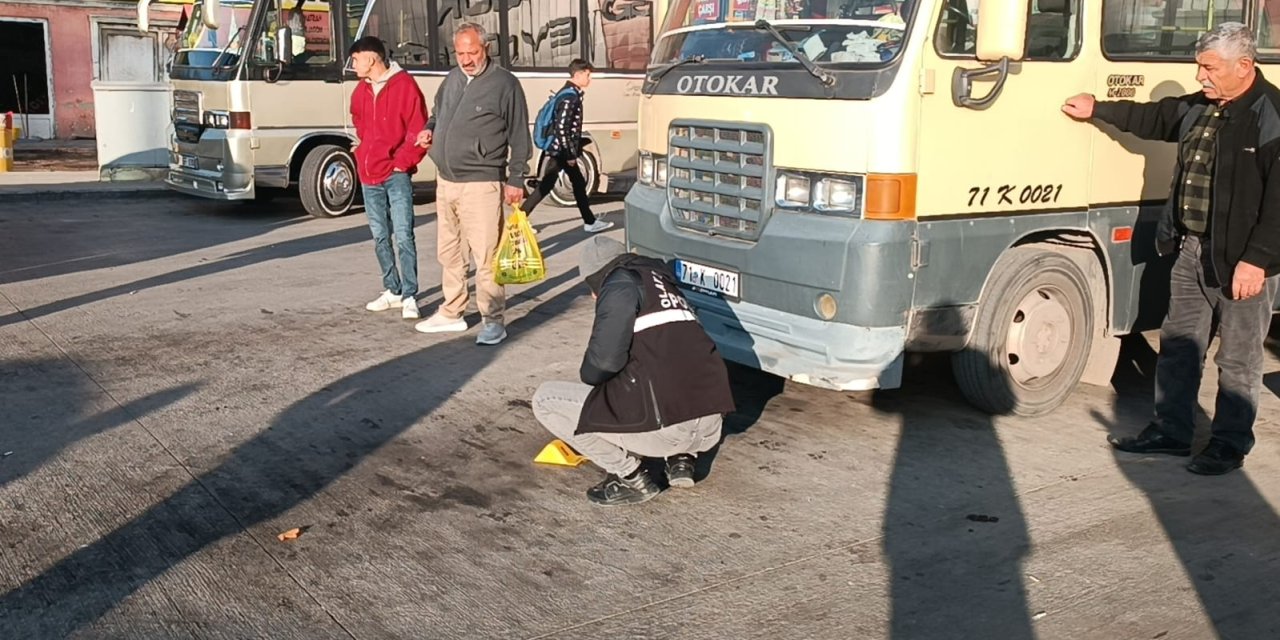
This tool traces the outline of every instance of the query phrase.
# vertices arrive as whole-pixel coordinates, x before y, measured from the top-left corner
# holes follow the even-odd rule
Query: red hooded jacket
[[[428,115],[424,97],[413,78],[393,62],[387,73],[379,82],[382,86],[375,97],[372,81],[361,81],[354,90],[351,99],[351,113],[359,142],[355,155],[359,177],[363,184],[376,185],[385,182],[396,168],[412,175],[426,154],[426,150],[416,146],[416,137],[425,125]]]

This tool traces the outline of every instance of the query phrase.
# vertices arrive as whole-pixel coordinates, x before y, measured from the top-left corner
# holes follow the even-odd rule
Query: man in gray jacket
[[[442,268],[443,303],[433,316],[415,326],[422,333],[462,332],[468,328],[463,316],[469,303],[466,279],[468,255],[476,261],[476,289],[482,324],[476,343],[494,346],[507,337],[504,324],[505,288],[495,283],[492,263],[499,245],[503,222],[503,201],[514,205],[525,197],[524,184],[532,148],[526,99],[518,80],[508,71],[489,61],[483,26],[465,22],[455,31],[454,42],[458,66],[451,70],[437,93],[426,127],[418,136],[417,144],[426,148],[438,171],[437,190],[438,258]]]

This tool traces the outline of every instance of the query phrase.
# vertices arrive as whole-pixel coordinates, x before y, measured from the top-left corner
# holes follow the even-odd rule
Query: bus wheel
[[[1055,409],[1072,393],[1086,369],[1094,335],[1094,312],[1086,274],[1076,262],[1062,253],[1034,246],[1012,248],[996,263],[980,302],[969,343],[963,351],[953,354],[953,370],[962,393],[975,406],[992,414],[1043,415]]]
[[[299,176],[299,196],[306,211],[313,216],[320,218],[331,218],[341,216],[349,212],[355,200],[358,184],[354,160],[345,148],[334,145],[321,145],[310,151],[303,162]]]
[[[599,180],[598,163],[591,153],[584,150],[578,160],[577,164],[585,179],[588,197],[596,192],[599,186]],[[576,201],[573,194],[572,186],[566,174],[562,172],[555,186],[549,196],[552,201],[559,207],[576,207]]]

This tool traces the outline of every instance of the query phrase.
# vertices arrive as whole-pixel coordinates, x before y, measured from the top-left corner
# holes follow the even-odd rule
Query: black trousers
[[[576,204],[584,224],[590,225],[596,223],[596,218],[590,209],[585,178],[576,164],[569,164],[570,157],[563,155],[549,157],[545,163],[544,172],[535,191],[522,204],[523,212],[529,213],[553,190],[562,171],[567,175],[571,183]]]

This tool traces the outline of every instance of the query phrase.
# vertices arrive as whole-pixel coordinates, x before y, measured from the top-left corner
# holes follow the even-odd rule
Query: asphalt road
[[[582,495],[601,472],[531,464],[549,437],[534,420],[527,400],[544,379],[573,379],[590,326],[590,298],[576,276],[576,247],[586,236],[572,211],[545,207],[534,214],[551,273],[541,284],[510,288],[509,340],[497,348],[476,346],[473,337],[417,335],[406,320],[363,310],[381,288],[364,219],[311,220],[293,203],[239,206],[185,199],[67,200],[0,206],[0,638],[1189,638],[1280,638],[1280,399],[1280,365],[1270,353],[1257,446],[1242,472],[1214,479],[1192,476],[1179,459],[1113,453],[1105,434],[1139,430],[1150,412],[1152,348],[1142,335],[1128,341],[1112,388],[1084,387],[1051,417],[1034,420],[986,417],[961,401],[943,358],[912,359],[901,391],[847,394],[809,388],[733,366],[738,408],[701,484],[628,509],[594,508]],[[417,212],[424,313],[439,303],[433,208],[427,196]],[[1212,365],[1201,405],[1212,410]],[[283,543],[275,536],[297,526],[302,536]]]

